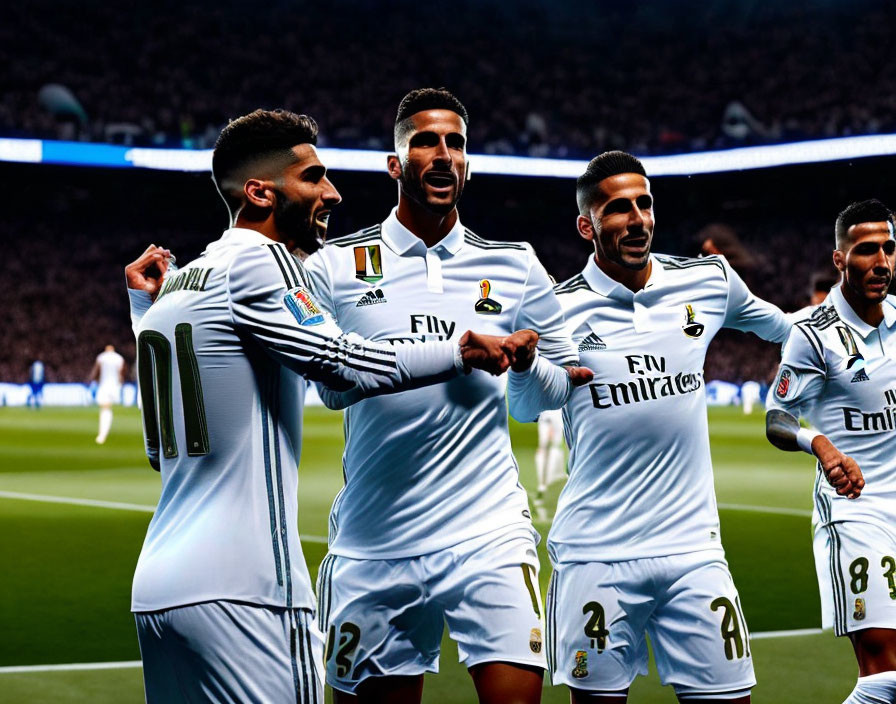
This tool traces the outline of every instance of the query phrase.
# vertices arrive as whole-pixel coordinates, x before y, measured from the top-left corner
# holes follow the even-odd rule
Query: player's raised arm
[[[508,406],[510,414],[517,420],[523,422],[534,421],[541,412],[560,408],[567,402],[574,387],[588,382],[594,377],[590,370],[578,366],[578,355],[567,332],[561,308],[553,291],[553,284],[544,268],[527,244],[527,252],[530,258],[530,267],[524,293],[513,326],[538,331],[539,339],[537,352],[530,357],[523,357],[511,364],[511,371],[508,375]]]
[[[328,314],[319,307],[301,267],[289,254],[283,245],[274,243],[250,249],[233,264],[227,274],[233,323],[251,336],[282,363],[312,380],[321,382],[341,392],[356,386],[361,397],[416,388],[452,378],[472,367],[483,369],[493,374],[503,373],[510,364],[498,338],[483,336],[468,338],[463,346],[451,341],[395,345],[371,342],[355,334],[344,334]]]
[[[761,338],[769,341],[782,343],[786,340],[793,322],[776,306],[754,295],[748,288],[743,280],[723,257],[719,257],[724,267],[728,285],[728,298],[724,326],[754,333]]]

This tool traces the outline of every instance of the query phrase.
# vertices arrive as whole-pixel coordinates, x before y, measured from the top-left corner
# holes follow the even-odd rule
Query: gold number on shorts
[[[718,597],[711,602],[711,608],[713,612],[724,609],[720,630],[723,641],[726,658],[730,660],[742,658],[745,652],[744,641],[740,624],[740,616],[734,604],[727,597]]]
[[[888,580],[889,594],[891,599],[896,600],[896,559],[891,556],[884,556],[881,561],[881,567],[885,568],[884,577]]]
[[[339,629],[339,638],[338,647],[336,643],[336,625],[330,626],[328,637],[327,651],[325,659],[328,661],[332,658],[335,650],[335,660],[338,677],[343,678],[348,676],[352,667],[351,657],[358,645],[360,638],[360,628],[351,622],[344,622]]]
[[[585,604],[583,608],[583,614],[592,613],[584,628],[585,637],[592,639],[592,647],[596,647],[598,653],[603,652],[606,647],[607,639],[609,633],[606,627],[605,611],[602,605],[594,601]]]
[[[859,557],[850,564],[849,571],[852,578],[850,582],[850,587],[854,595],[864,592],[867,588],[868,582],[868,574],[869,562],[867,558],[863,557]]]

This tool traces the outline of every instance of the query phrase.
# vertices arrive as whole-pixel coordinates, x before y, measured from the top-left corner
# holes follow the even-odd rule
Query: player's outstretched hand
[[[593,380],[594,372],[590,369],[586,367],[574,367],[567,367],[567,372],[574,387],[578,387],[588,383]]]
[[[142,290],[148,292],[154,301],[158,294],[167,271],[171,257],[171,251],[151,244],[137,259],[126,266],[125,272],[128,289]]]
[[[521,329],[502,339],[501,345],[510,361],[511,369],[517,372],[524,372],[530,368],[535,358],[536,347],[539,337],[535,331],[528,329]]]
[[[475,367],[496,376],[505,372],[510,365],[510,361],[501,344],[506,339],[491,335],[479,334],[468,330],[459,340],[460,349],[466,373]]]
[[[838,494],[853,500],[859,496],[865,484],[861,470],[854,459],[840,452],[825,435],[818,435],[812,441],[812,451],[818,459],[828,481]]]

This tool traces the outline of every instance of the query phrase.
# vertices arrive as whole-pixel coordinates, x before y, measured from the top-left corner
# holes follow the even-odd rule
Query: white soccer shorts
[[[560,410],[543,411],[538,417],[537,428],[539,446],[545,447],[552,443],[558,445],[562,444],[564,435],[564,431],[562,413]]]
[[[141,655],[147,704],[171,704],[205,702],[323,704],[323,638],[316,626],[312,612],[304,609],[289,609],[220,601],[214,601],[153,612],[135,613]]]
[[[352,693],[365,678],[389,675],[411,676],[438,671],[441,638],[446,621],[450,635],[458,644],[459,658],[468,668],[484,662],[500,661],[546,668],[543,644],[543,617],[538,578],[539,565],[533,531],[527,528],[504,532],[493,532],[446,549],[418,557],[385,560],[355,559],[329,554],[318,571],[319,625],[327,635],[326,671],[328,684],[339,690]]]
[[[570,563],[559,564],[553,573],[547,599],[547,655],[553,683],[610,695],[626,691],[638,674],[647,674],[648,655],[645,633],[650,636],[661,681],[672,685],[679,697],[715,695],[716,699],[745,695],[755,683],[748,632],[736,589],[722,552],[710,550],[669,556],[613,562]]]
[[[866,522],[846,521],[817,527],[814,544],[819,587],[822,592],[823,627],[833,626],[836,635],[842,636],[854,631],[870,628],[896,629],[896,529]]]
[[[98,386],[96,393],[96,401],[99,406],[118,404],[121,402],[121,393],[122,389],[121,385],[106,384]]]

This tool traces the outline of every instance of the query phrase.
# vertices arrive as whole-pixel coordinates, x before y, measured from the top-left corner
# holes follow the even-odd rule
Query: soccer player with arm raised
[[[441,638],[445,622],[472,677],[481,702],[537,702],[540,698],[544,665],[542,609],[538,588],[538,558],[527,498],[509,442],[506,395],[516,419],[531,421],[544,409],[562,407],[576,382],[590,378],[590,371],[563,367],[578,364],[549,277],[528,244],[485,240],[462,225],[456,206],[467,180],[466,138],[468,115],[460,101],[446,90],[422,89],[408,93],[399,106],[394,132],[396,153],[388,158],[388,172],[398,185],[398,204],[384,222],[335,241],[306,262],[309,274],[322,303],[344,329],[390,343],[396,349],[420,340],[451,340],[466,326],[501,336],[522,327],[540,334],[537,354],[515,358],[507,381],[476,373],[421,390],[362,401],[345,412],[344,486],[331,509],[329,553],[319,571],[320,622],[331,640],[326,674],[337,702],[420,702],[425,671],[437,671]]]
[[[345,333],[319,308],[299,259],[323,245],[330,209],[341,200],[315,150],[317,127],[312,118],[283,111],[256,111],[230,123],[218,138],[213,157],[213,179],[230,211],[232,225],[195,260],[175,273],[166,270],[167,250],[152,246],[126,270],[138,348],[138,372],[147,454],[162,476],[162,492],[137,564],[132,593],[148,701],[323,702],[322,639],[314,624],[315,601],[297,530],[297,465],[301,447],[301,422],[306,378],[361,396],[389,393],[462,376],[466,367],[477,366],[499,374],[518,356],[528,356],[513,336],[462,335],[458,341],[411,343],[398,348]],[[521,345],[534,342],[534,333],[525,334]]]
[[[555,684],[568,684],[573,702],[625,702],[634,677],[647,672],[646,633],[650,636],[662,682],[672,685],[680,701],[748,703],[755,680],[743,610],[722,549],[709,446],[703,368],[708,345],[722,326],[750,331],[769,341],[783,341],[790,327],[781,310],[755,297],[723,257],[685,258],[650,253],[654,231],[654,201],[643,165],[635,157],[622,152],[607,152],[593,159],[577,183],[578,233],[595,246],[583,272],[555,288],[583,364],[595,370],[593,382],[574,391],[563,413],[570,447],[569,478],[560,496],[547,547],[555,568],[548,594],[548,658]]]
[[[896,249],[892,212],[877,200],[852,203],[837,216],[833,262],[843,277],[809,319],[796,325],[783,350],[781,365],[768,401],[767,437],[775,446],[788,451],[802,450],[816,456],[818,471],[814,492],[814,549],[821,596],[823,626],[851,639],[859,667],[859,678],[847,704],[865,704],[896,701],[896,298],[886,295],[893,278]],[[799,417],[805,417],[815,429],[800,428]]]

